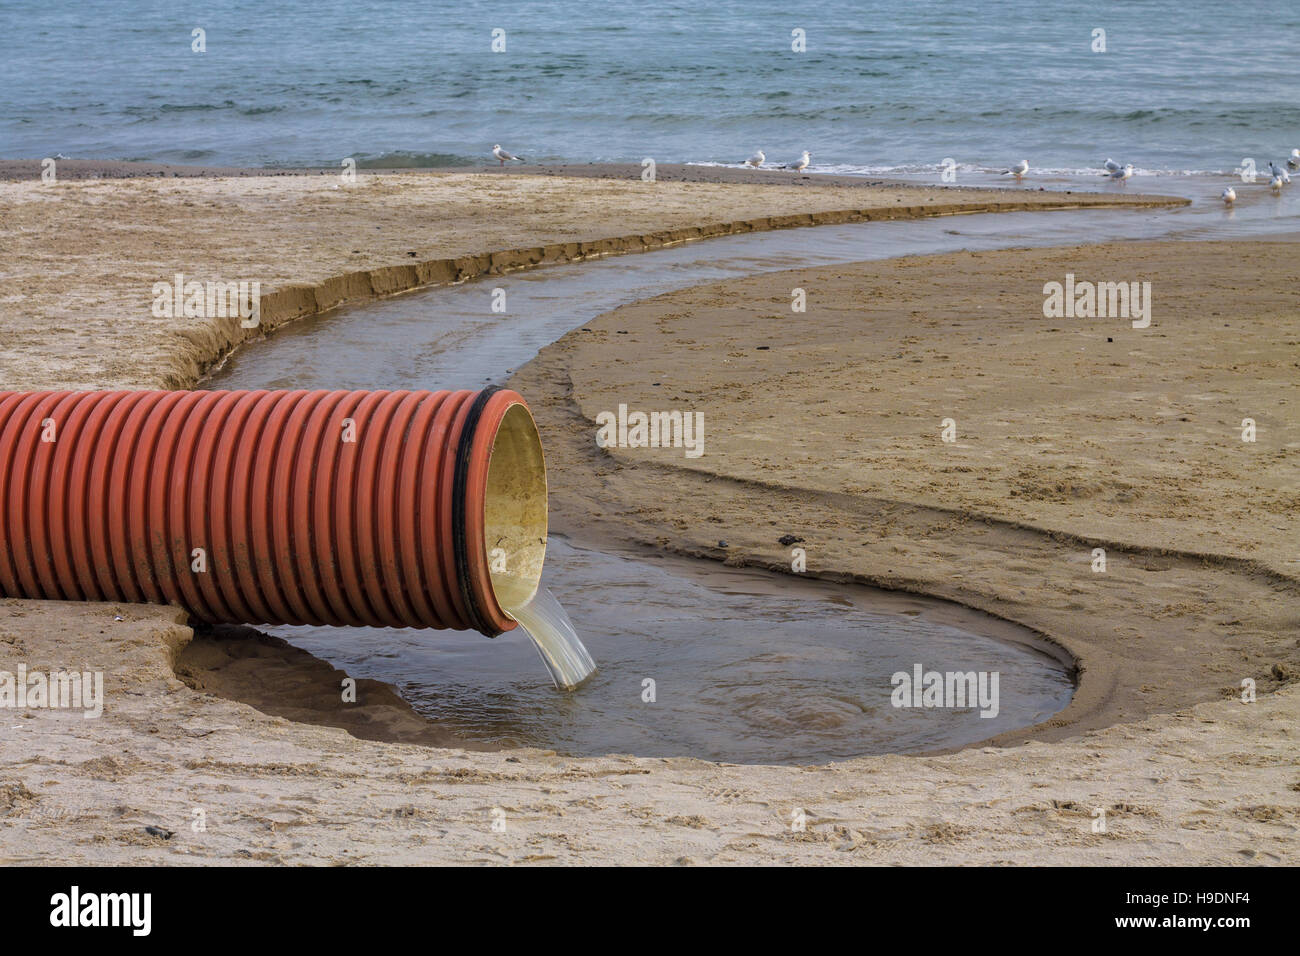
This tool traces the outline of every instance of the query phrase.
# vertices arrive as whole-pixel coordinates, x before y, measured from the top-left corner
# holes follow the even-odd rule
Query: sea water
[[[963,183],[969,170],[1005,168],[1025,157],[1035,171],[1096,170],[1107,156],[1146,173],[1228,172],[1250,156],[1262,170],[1300,144],[1300,102],[1294,95],[1300,3],[1266,1],[1240,16],[1213,0],[1166,0],[1099,6],[1060,0],[955,4],[942,0],[831,0],[804,6],[738,0],[576,3],[553,0],[514,5],[480,0],[432,6],[422,0],[281,0],[124,0],[111,4],[0,4],[0,29],[7,42],[0,63],[0,157],[126,159],[255,166],[321,165],[337,169],[346,157],[364,167],[489,164],[495,142],[532,162],[740,162],[762,147],[771,163],[787,163],[811,149],[813,172],[937,173],[951,157]],[[203,52],[195,51],[195,29],[204,30]],[[497,30],[505,49],[492,51]]]

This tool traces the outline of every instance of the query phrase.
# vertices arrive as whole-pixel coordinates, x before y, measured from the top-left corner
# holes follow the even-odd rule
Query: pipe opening
[[[484,501],[484,544],[493,595],[500,607],[508,613],[527,604],[539,589],[547,541],[547,486],[544,457],[536,424],[526,406],[516,402],[506,410],[498,427],[489,461]]]

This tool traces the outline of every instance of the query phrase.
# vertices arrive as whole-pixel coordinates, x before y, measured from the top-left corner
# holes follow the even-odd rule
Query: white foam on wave
[[[812,164],[803,172],[828,175],[893,176],[940,176],[947,167],[942,163],[885,165],[863,164]],[[1104,171],[1101,161],[1094,167],[1036,167],[1032,163],[1026,178],[1037,176],[1052,176],[1072,178],[1101,178]],[[1134,176],[1181,177],[1220,177],[1237,175],[1236,170],[1182,169],[1168,169],[1140,167],[1135,165]],[[953,167],[958,175],[967,174],[999,175],[1008,167],[958,163]],[[742,163],[728,163],[709,161],[695,161],[683,164],[690,166],[730,168],[751,168]],[[762,170],[781,170],[784,164],[770,162],[763,165]]]

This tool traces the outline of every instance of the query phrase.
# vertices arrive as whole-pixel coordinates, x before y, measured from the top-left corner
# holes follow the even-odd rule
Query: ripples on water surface
[[[967,628],[988,626],[976,614],[952,623],[933,604],[695,561],[587,550],[552,536],[543,581],[557,595],[600,667],[574,694],[558,693],[539,666],[531,641],[516,629],[490,641],[476,633],[378,629],[282,627],[270,631],[358,676],[392,682],[415,708],[462,739],[488,745],[544,747],[571,755],[630,753],[646,756],[690,756],[736,762],[813,763],[872,753],[914,751],[962,745],[1047,718],[1068,704],[1073,687],[1061,663],[1032,647],[979,635]],[[911,670],[916,662],[937,670],[1000,671],[1000,713],[985,719],[974,710],[896,709],[890,703],[892,673]],[[647,679],[653,681],[654,703],[647,702]]]
[[[761,145],[779,163],[811,148],[815,166],[865,171],[933,169],[947,156],[974,166],[1005,165],[1024,157],[1045,170],[1093,168],[1108,155],[1153,170],[1229,170],[1244,156],[1280,159],[1299,143],[1300,109],[1294,94],[1300,7],[1290,2],[1254,4],[1242,16],[1211,0],[1164,0],[1097,7],[1060,0],[955,4],[934,0],[829,0],[810,6],[719,0],[703,5],[686,0],[534,3],[323,0],[124,0],[110,4],[0,4],[0,29],[8,42],[0,62],[0,152],[6,156],[68,156],[248,165],[338,164],[344,156],[379,165],[481,163],[495,141],[534,161],[741,161]],[[206,29],[207,53],[191,53],[191,29]],[[807,53],[791,52],[791,30],[806,30]],[[492,29],[506,30],[506,53],[490,52]],[[1107,53],[1091,52],[1093,29],[1107,30]]]

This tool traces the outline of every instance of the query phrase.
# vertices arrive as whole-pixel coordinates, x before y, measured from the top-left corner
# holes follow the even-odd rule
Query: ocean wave
[[[227,99],[219,103],[165,103],[151,108],[159,113],[184,112],[200,112],[217,111],[233,109],[237,107],[235,101]],[[146,108],[140,112],[146,112],[150,108]]]

